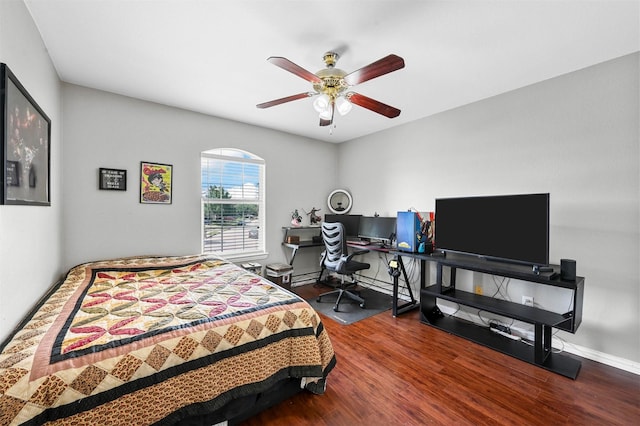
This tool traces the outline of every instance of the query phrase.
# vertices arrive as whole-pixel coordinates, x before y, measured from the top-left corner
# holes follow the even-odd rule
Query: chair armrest
[[[347,256],[345,260],[348,261],[350,261],[353,257],[357,255],[361,255],[369,252],[369,250],[367,249],[361,249],[352,252]]]

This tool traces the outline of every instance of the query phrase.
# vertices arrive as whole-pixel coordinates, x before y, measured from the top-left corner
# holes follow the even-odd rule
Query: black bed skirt
[[[172,424],[178,426],[208,426],[227,421],[229,426],[235,425],[293,396],[302,391],[300,387],[300,379],[285,379],[275,383],[273,386],[266,390],[257,394],[244,396],[234,399],[224,406],[212,413],[210,413],[186,417],[176,422],[168,422],[167,425]]]

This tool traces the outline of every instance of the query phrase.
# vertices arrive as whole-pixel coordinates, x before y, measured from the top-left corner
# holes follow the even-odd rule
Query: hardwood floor
[[[338,363],[329,375],[326,393],[320,396],[303,392],[247,421],[242,425],[420,425],[424,424],[461,425],[505,424],[524,425],[625,425],[640,424],[640,376],[585,359],[576,381],[569,379],[420,323],[419,312],[415,310],[395,318],[387,311],[351,325],[343,325],[323,316],[323,322],[331,337]],[[304,298],[312,297],[321,289],[309,285],[293,289]]]

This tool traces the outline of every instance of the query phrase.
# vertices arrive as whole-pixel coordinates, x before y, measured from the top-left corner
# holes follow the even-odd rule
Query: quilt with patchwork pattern
[[[317,313],[302,299],[288,291],[223,259],[209,256],[184,256],[180,257],[140,257],[88,263],[73,268],[34,309],[17,330],[0,348],[0,424],[118,424],[141,425],[180,419],[182,414],[199,414],[215,411],[234,398],[262,392],[281,379],[298,377],[314,393],[323,393],[325,377],[336,363],[330,340]]]

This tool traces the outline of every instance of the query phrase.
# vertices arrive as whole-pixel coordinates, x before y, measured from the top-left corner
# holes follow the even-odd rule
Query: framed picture
[[[6,186],[20,186],[20,162],[16,161],[12,161],[8,160],[10,161],[6,161]]]
[[[104,190],[115,190],[126,191],[126,185],[127,171],[125,170],[104,168],[99,168],[99,189]]]
[[[140,175],[140,203],[163,204],[172,204],[172,165],[147,162],[141,162]]]
[[[50,147],[51,121],[18,80],[6,64],[0,64],[0,104],[2,119],[2,146],[0,150],[0,158],[2,183],[0,187],[0,202],[4,204],[50,206]]]

